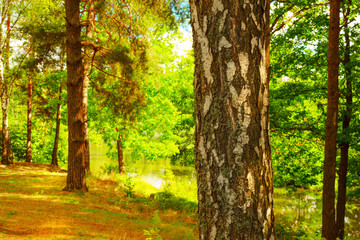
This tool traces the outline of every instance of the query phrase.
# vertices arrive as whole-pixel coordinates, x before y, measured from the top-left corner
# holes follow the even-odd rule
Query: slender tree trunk
[[[123,151],[122,142],[122,137],[120,133],[119,136],[119,137],[117,141],[118,158],[119,169],[119,173],[121,174],[125,172],[124,163]]]
[[[65,0],[66,21],[67,69],[68,104],[68,130],[69,134],[68,139],[69,144],[68,149],[68,165],[67,184],[64,190],[69,191],[81,190],[82,191],[87,191],[85,168],[85,123],[83,97],[84,66],[83,64],[81,51],[82,47],[80,33],[81,35],[80,12],[79,6],[80,4],[80,0]]]
[[[335,178],[336,166],[337,144],[336,140],[337,134],[337,128],[339,92],[338,86],[339,64],[339,34],[340,30],[339,23],[340,0],[330,0],[330,17],[329,32],[328,55],[328,90],[327,97],[328,101],[327,110],[327,116],[325,134],[325,155],[324,164],[323,197],[322,222],[322,236],[328,240],[336,239],[335,212]]]
[[[83,94],[84,96],[83,101],[84,107],[85,129],[85,160],[86,172],[90,173],[90,155],[89,140],[88,119],[88,115],[87,111],[88,105],[88,97],[89,79],[91,60],[90,56],[91,52],[91,50],[87,47],[85,48],[84,69],[84,79]],[[86,34],[86,36],[87,40],[91,40],[92,36],[93,28],[93,21],[95,17],[94,4],[93,0],[90,0],[89,2],[87,23]]]
[[[345,52],[344,59],[343,63],[345,68],[346,90],[346,108],[342,124],[343,132],[345,139],[340,145],[341,153],[341,158],[338,173],[339,178],[338,181],[338,191],[336,219],[337,237],[344,240],[344,222],[345,218],[346,196],[346,189],[347,175],[349,152],[349,135],[348,133],[351,119],[352,111],[352,87],[350,59],[350,41],[348,21],[348,17],[350,13],[350,7],[353,1],[349,0],[348,5],[344,4],[347,8],[344,12],[345,43]]]
[[[190,0],[191,18],[193,33],[195,60],[195,78],[194,82],[196,122],[195,137],[195,157],[197,173],[199,212],[199,234],[201,240],[228,239],[275,239],[274,230],[272,166],[270,148],[268,113],[269,109],[269,93],[266,68],[266,51],[267,1],[263,0],[248,2],[232,0],[204,0],[200,1]]]
[[[344,239],[344,222],[345,218],[346,200],[346,183],[347,179],[346,179],[348,163],[348,157],[349,143],[346,142],[341,144],[341,159],[338,173],[339,177],[338,182],[338,193],[337,204],[336,221],[337,237],[341,239]],[[344,119],[343,125],[343,129],[349,128],[345,126],[347,124]]]
[[[57,106],[56,123],[56,128],[54,144],[52,156],[52,165],[56,166],[57,167],[59,166],[58,161],[58,157],[57,157],[59,138],[60,130],[61,112],[61,103],[62,99],[61,95],[62,91],[62,87],[60,84],[59,91],[59,102]]]
[[[32,76],[30,75],[28,79],[28,95],[27,114],[27,138],[26,155],[26,159],[25,161],[30,163],[34,161],[32,161],[31,143],[31,139],[32,121],[32,99],[33,87]]]
[[[32,156],[31,145],[32,141],[31,141],[32,121],[32,106],[33,82],[32,75],[33,71],[33,67],[31,65],[31,68],[29,72],[28,83],[28,96],[27,115],[27,138],[26,151],[26,155],[25,162],[31,163],[32,161],[33,163]],[[33,38],[31,41],[30,51],[30,55],[32,58],[34,54],[32,48],[33,42]]]

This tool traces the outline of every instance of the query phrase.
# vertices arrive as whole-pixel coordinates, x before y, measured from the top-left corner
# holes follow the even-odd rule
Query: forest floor
[[[0,165],[0,239],[138,239],[197,239],[197,224],[195,215],[162,207],[157,200],[138,196],[129,198],[116,181],[99,179],[92,176],[87,177],[87,185],[90,191],[86,193],[73,193],[62,191],[66,182],[66,172],[55,169],[49,165],[30,163],[17,163],[12,166]]]

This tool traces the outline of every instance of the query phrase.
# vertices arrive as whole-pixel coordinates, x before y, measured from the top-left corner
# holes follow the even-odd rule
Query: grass
[[[152,199],[148,196],[135,191],[132,198],[127,196],[124,186],[111,179],[101,179],[88,175],[87,182],[89,193],[72,193],[61,191],[66,182],[66,173],[52,171],[49,165],[39,164],[18,164],[8,167],[0,166],[0,239],[145,239],[197,239],[197,222],[194,214],[189,216],[184,209],[169,208],[160,204],[160,200]]]
[[[97,176],[91,175],[87,177],[88,193],[72,193],[61,191],[66,182],[66,172],[56,172],[47,165],[39,164],[18,164],[8,167],[0,165],[0,239],[145,239],[181,239],[192,240],[198,238],[196,214],[197,207],[196,198],[196,183],[172,181],[173,177],[170,173],[163,189],[158,189],[142,181],[140,176],[129,176],[110,173]],[[302,190],[295,192],[284,189],[276,188],[274,193],[275,225],[277,239],[320,239],[321,233],[321,219],[320,194]],[[359,239],[358,224],[347,225],[346,232],[352,233],[344,239]],[[356,220],[359,212],[359,205],[348,204],[348,211]]]

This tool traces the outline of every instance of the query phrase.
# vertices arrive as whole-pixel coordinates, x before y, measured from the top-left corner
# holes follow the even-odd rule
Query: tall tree
[[[37,133],[31,137],[32,130],[39,120],[45,123],[50,123],[54,118],[59,106],[58,95],[59,87],[62,77],[61,77],[65,59],[65,25],[62,23],[65,10],[61,6],[63,0],[56,0],[44,3],[44,1],[38,0],[34,0],[23,4],[27,5],[18,24],[20,26],[16,29],[22,34],[16,34],[17,40],[23,43],[21,47],[25,50],[20,52],[14,60],[18,62],[16,71],[21,79],[21,75],[27,75],[28,85],[28,131],[26,151],[26,160],[32,159],[36,161],[43,159],[43,155],[42,151],[34,151],[31,155],[31,148],[36,149],[39,143],[37,140]],[[31,123],[31,113],[37,118],[33,127]],[[53,153],[54,158],[58,149],[54,147]],[[54,159],[52,159],[52,164],[56,165]]]
[[[272,156],[274,171],[276,175],[274,182],[275,186],[284,186],[291,183],[301,186],[314,186],[322,184],[324,149],[323,148],[325,122],[326,116],[325,112],[326,104],[326,84],[327,80],[326,67],[326,54],[328,38],[327,26],[328,4],[323,1],[272,1],[271,22],[271,72],[270,95],[271,99],[270,114],[272,140],[271,145],[274,150]]]
[[[350,38],[350,30],[349,25],[351,10],[352,0],[348,0],[347,2],[343,1],[343,13],[344,31],[345,45],[344,54],[343,65],[345,69],[345,79],[346,85],[345,96],[346,104],[345,113],[343,114],[342,127],[342,134],[343,140],[339,146],[341,151],[341,155],[338,173],[338,192],[336,210],[336,228],[337,235],[340,239],[344,239],[344,225],[345,217],[346,195],[346,188],[348,167],[349,153],[350,143],[349,139],[350,135],[350,124],[352,116],[353,95],[352,78],[352,69],[350,59],[350,49],[351,45]]]
[[[56,166],[57,167],[59,166],[58,161],[58,148],[60,135],[61,117],[62,96],[63,87],[63,83],[61,80],[58,92],[58,99],[56,117],[56,126],[55,133],[54,144],[52,154],[52,165]],[[63,71],[64,65],[64,60],[61,60],[60,66],[60,70]],[[64,59],[65,51],[62,51],[60,59]],[[63,50],[65,50],[64,47]]]
[[[325,134],[325,157],[324,162],[323,195],[322,222],[322,236],[329,240],[336,239],[335,212],[335,178],[336,166],[337,144],[338,110],[339,94],[338,78],[339,76],[339,39],[340,27],[339,23],[340,9],[340,0],[330,0],[330,19],[329,26],[328,49],[328,72],[327,105],[327,114]]]
[[[9,125],[8,116],[9,100],[10,96],[11,88],[6,80],[4,76],[4,67],[7,71],[9,69],[10,39],[10,12],[12,1],[10,0],[0,2],[1,6],[0,33],[0,89],[1,97],[2,119],[2,154],[1,163],[6,165],[13,164],[13,154],[10,137]],[[6,21],[7,30],[5,39],[3,39],[3,27]]]
[[[85,52],[84,65],[84,72],[83,95],[84,112],[85,124],[85,164],[86,172],[90,172],[90,155],[89,140],[88,117],[88,94],[89,82],[89,78],[91,63],[92,56],[91,55],[92,52],[88,45],[87,47],[86,45],[84,52]],[[91,40],[94,28],[95,13],[94,8],[94,2],[93,0],[89,0],[88,2],[88,6],[87,13],[88,13],[86,26],[86,37],[88,41]]]
[[[191,0],[190,4],[195,56],[195,78],[194,82],[196,119],[195,140],[195,164],[198,175],[199,227],[200,239],[275,239],[274,231],[272,168],[270,150],[268,121],[269,93],[266,70],[266,11],[267,5],[265,0],[254,2],[229,0],[197,1]]]
[[[85,123],[83,97],[84,67],[82,56],[81,30],[80,17],[80,0],[65,0],[66,22],[67,70],[67,78],[68,98],[67,102],[68,108],[68,165],[67,184],[64,190],[69,191],[81,190],[82,191],[87,191],[85,171]]]
[[[30,73],[28,77],[28,90],[27,95],[28,93],[27,112],[27,135],[26,154],[26,162],[33,162],[32,158],[31,145],[31,140],[32,120],[32,110],[33,96],[32,98],[33,92],[33,78],[32,74],[33,72],[32,66],[29,72]],[[30,51],[30,55],[33,55],[33,53],[31,49]],[[32,47],[33,46],[29,47],[32,48]]]
[[[59,166],[58,162],[58,158],[57,156],[58,152],[58,148],[60,131],[61,112],[61,106],[62,96],[61,98],[62,91],[62,87],[60,84],[59,91],[59,101],[57,105],[56,122],[56,128],[55,132],[54,145],[52,153],[52,165],[57,167]]]
[[[123,1],[108,1],[101,5],[95,4],[96,19],[93,26],[93,36],[92,42],[87,43],[87,46],[93,48],[92,54],[88,54],[91,60],[91,67],[93,71],[91,82],[93,90],[97,92],[93,96],[97,106],[99,107],[96,113],[90,113],[93,119],[97,120],[92,122],[103,135],[105,141],[113,147],[113,143],[117,141],[117,156],[119,160],[119,167],[122,172],[122,145],[126,146],[127,139],[130,132],[142,114],[139,110],[145,105],[145,99],[140,84],[144,78],[144,74],[150,68],[149,66],[156,63],[148,63],[147,58],[152,54],[148,51],[150,48],[150,40],[153,34],[163,35],[165,31],[171,29],[178,18],[175,18],[171,11],[175,5],[169,4],[176,1],[171,0],[159,1],[144,1],[134,0],[131,5]],[[145,128],[145,132],[150,135],[151,130]],[[141,126],[147,125],[142,122]],[[177,1],[176,4],[183,1]]]

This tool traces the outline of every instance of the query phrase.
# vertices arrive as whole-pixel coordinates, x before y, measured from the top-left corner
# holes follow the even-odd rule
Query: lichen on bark
[[[199,231],[200,239],[274,239],[274,223],[272,191],[272,171],[269,140],[268,107],[268,87],[266,78],[265,43],[265,27],[267,23],[263,17],[265,13],[265,0],[250,3],[250,1],[241,2],[237,1],[206,0],[200,1],[190,0],[191,14],[191,21],[193,29],[195,56],[195,78],[194,82],[195,96],[196,127],[195,136],[195,149],[196,167],[198,175]]]

